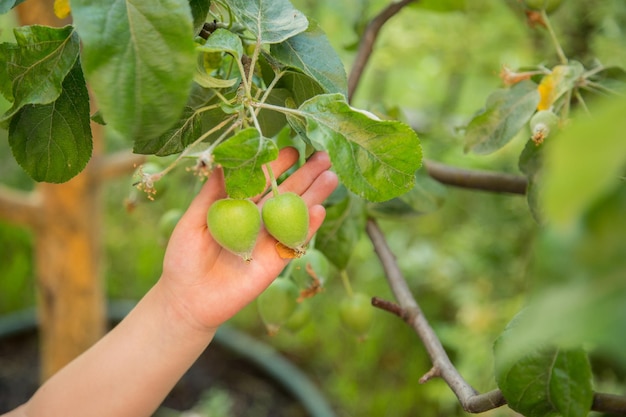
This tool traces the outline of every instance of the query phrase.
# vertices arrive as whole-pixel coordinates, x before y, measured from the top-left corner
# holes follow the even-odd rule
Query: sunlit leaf
[[[213,32],[204,45],[197,47],[197,51],[210,52],[226,52],[232,55],[235,59],[239,60],[243,54],[243,47],[240,37],[228,30],[219,28]]]
[[[132,0],[112,2],[103,0],[72,0],[72,12],[75,24],[83,44],[84,69],[101,111],[109,126],[128,139],[151,138],[158,136],[175,123],[183,110],[191,85],[196,57],[190,9],[188,0]]]
[[[65,182],[83,170],[91,156],[92,148],[88,94],[79,61],[64,80],[62,92],[54,102],[47,104],[28,105],[21,108],[13,118],[9,128],[9,141],[14,157],[20,165],[34,180],[55,183]]]
[[[395,121],[384,121],[378,120],[363,112],[349,106],[341,94],[328,94],[315,97],[307,101],[299,108],[306,120],[306,134],[316,147],[328,151],[334,167],[343,184],[352,192],[368,200],[376,202],[385,201],[398,196],[410,190],[415,183],[415,173],[421,165],[421,146],[416,134],[408,125]]]
[[[522,81],[507,89],[501,89],[491,94],[487,100],[485,109],[471,120],[466,131],[466,149],[481,154],[488,154],[501,148],[517,135],[530,119],[536,109],[539,99],[539,95],[536,84],[530,81]]]
[[[344,67],[342,62],[329,42],[325,34],[314,21],[311,21],[307,30],[292,37],[280,43],[273,45],[271,49],[272,56],[285,66],[297,69],[310,77],[318,83],[326,93],[340,93],[347,97],[347,79]]]
[[[262,170],[263,165],[274,160],[278,157],[278,149],[272,141],[262,138],[257,130],[252,127],[239,132],[215,148],[213,154],[215,163],[220,164],[224,169],[227,194],[233,198],[245,198],[254,196],[264,191],[266,184],[265,175]]]
[[[0,44],[0,58],[7,61],[6,68],[0,70],[0,75],[7,78],[2,83],[3,95],[8,95],[8,85],[11,85],[10,95],[13,102],[11,107],[0,119],[0,123],[5,123],[25,105],[34,104],[47,104],[56,100],[61,93],[63,81],[74,65],[79,53],[79,39],[72,27],[54,28],[42,26],[26,26],[13,29],[17,44]]]
[[[308,20],[302,13],[293,7],[289,0],[226,0],[225,3],[229,5],[235,15],[240,19],[242,24],[255,36],[260,39],[262,43],[272,44],[281,42],[297,34],[306,30],[308,26]]]

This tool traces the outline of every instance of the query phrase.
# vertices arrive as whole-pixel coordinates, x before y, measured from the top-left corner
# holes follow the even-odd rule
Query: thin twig
[[[429,324],[412,294],[386,241],[384,234],[373,219],[369,219],[366,228],[369,237],[380,260],[393,293],[399,304],[374,297],[371,304],[401,318],[414,329],[424,345],[431,359],[433,366],[420,380],[422,384],[435,377],[441,377],[455,394],[464,410],[470,413],[481,413],[505,405],[506,401],[499,389],[480,394],[468,384],[453,365],[434,331]],[[619,415],[626,415],[626,397],[602,393],[594,393],[592,410]]]
[[[507,193],[525,195],[528,183],[525,177],[517,175],[485,171],[463,169],[449,166],[441,163],[429,160],[423,160],[424,166],[429,175],[434,179],[444,184],[459,187],[471,189],[503,193]]]
[[[348,100],[351,101],[357,86],[372,53],[374,44],[382,27],[387,21],[401,10],[404,6],[418,0],[400,0],[402,1],[392,2],[369,22],[362,36],[356,56],[348,78]]]

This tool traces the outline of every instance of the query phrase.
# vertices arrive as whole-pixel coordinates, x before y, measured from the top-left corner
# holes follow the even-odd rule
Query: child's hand
[[[276,241],[263,229],[260,234],[252,255],[253,260],[247,264],[242,258],[220,247],[212,238],[206,223],[207,211],[213,202],[226,196],[222,171],[216,168],[177,225],[170,239],[165,256],[162,276],[159,284],[165,291],[168,303],[191,325],[200,330],[214,330],[259,295],[285,267],[288,261],[279,257],[275,247]],[[301,195],[309,207],[310,217],[309,238],[313,235],[323,222],[325,211],[321,204],[337,186],[338,181],[336,175],[329,171],[330,163],[327,153],[318,152],[278,187],[282,191],[292,191]],[[281,149],[278,159],[271,164],[277,178],[297,161],[298,155],[294,148]],[[264,199],[255,198],[255,202],[261,207]]]

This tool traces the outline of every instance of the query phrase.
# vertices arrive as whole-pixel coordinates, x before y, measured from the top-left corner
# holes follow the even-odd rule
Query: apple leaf
[[[25,1],[26,0],[0,0],[0,14],[4,14],[21,3]]]
[[[54,28],[34,25],[15,28],[14,33],[17,44],[0,44],[0,55],[7,64],[0,72],[3,79],[2,84],[3,95],[9,95],[8,86],[11,85],[10,97],[13,104],[0,118],[0,124],[6,124],[23,106],[31,104],[47,104],[56,100],[61,93],[63,81],[76,62],[80,48],[78,36],[72,27]]]
[[[364,205],[363,201],[347,192],[345,188],[339,187],[330,199],[331,203],[334,199],[339,200],[326,207],[326,216],[324,222],[318,231],[316,236],[315,245],[316,249],[320,250],[338,269],[345,269],[365,227],[366,219]]]
[[[151,138],[147,137],[144,139],[139,138],[135,141],[133,151],[140,154],[153,154],[159,156],[165,156],[181,152],[190,144],[201,135],[202,122],[201,121],[201,114],[189,107],[186,107],[177,123],[157,138]]]
[[[234,14],[239,18],[241,23],[258,39],[263,43],[270,44],[281,42],[297,34],[306,30],[308,26],[308,20],[302,13],[293,7],[289,0],[226,0],[225,2],[230,7]]]
[[[486,154],[494,152],[503,147],[520,132],[535,112],[540,99],[536,84],[530,81],[523,81],[510,88],[497,90],[488,97],[485,109],[471,120],[466,131],[466,149],[479,154]]]
[[[398,196],[412,189],[415,181],[415,173],[421,165],[422,153],[419,140],[415,132],[408,126],[398,121],[382,121],[349,106],[342,94],[327,94],[314,97],[301,105],[299,110],[306,120],[306,135],[316,148],[328,151],[334,168],[344,185],[352,192],[368,200],[375,202],[385,201]],[[291,115],[287,120],[295,118]]]
[[[173,125],[178,119],[184,107],[191,87],[196,58],[190,7],[187,0],[132,0],[113,2],[106,0],[72,0],[72,15],[83,44],[83,63],[86,77],[92,88],[98,104],[109,126],[131,140],[157,137]]]
[[[347,97],[347,79],[344,67],[342,62],[329,42],[324,32],[315,22],[311,21],[307,30],[271,47],[272,56],[282,64],[288,67],[296,69],[314,79],[323,89],[327,93],[340,93]]]
[[[204,45],[197,47],[197,51],[208,52],[226,52],[232,55],[235,59],[240,60],[244,52],[241,40],[237,35],[226,29],[219,28],[213,32]]]
[[[61,95],[53,102],[46,104],[27,105],[21,108],[12,119],[9,128],[9,142],[14,156],[18,163],[34,180],[55,183],[65,182],[83,170],[91,157],[92,143],[88,94],[79,61],[75,65],[63,82]]]
[[[266,179],[261,167],[266,163],[273,161],[278,157],[278,149],[275,143],[260,136],[259,132],[254,128],[248,128],[240,131],[216,147],[213,152],[214,162],[223,166],[227,193],[231,198],[246,198],[254,196],[263,192],[266,186]]]
[[[528,417],[547,417],[557,415],[564,417],[586,417],[590,411],[593,398],[591,366],[585,351],[580,348],[562,349],[554,347],[542,347],[531,352],[513,362],[499,360],[499,351],[501,344],[506,342],[508,328],[496,342],[494,346],[496,358],[496,381],[510,408]]]

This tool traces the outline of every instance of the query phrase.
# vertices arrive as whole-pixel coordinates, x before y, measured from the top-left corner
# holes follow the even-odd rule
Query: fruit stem
[[[343,268],[340,273],[342,282],[345,289],[349,297],[353,297],[354,292],[353,291],[351,286],[349,277],[347,271]]]
[[[278,188],[277,182],[271,166],[268,162],[266,165],[267,172],[270,179],[273,196],[276,197],[280,194]]]
[[[542,8],[541,13],[542,20],[545,24],[555,48],[558,56],[561,63],[565,65],[569,62],[560,44],[552,26],[546,11]]]

